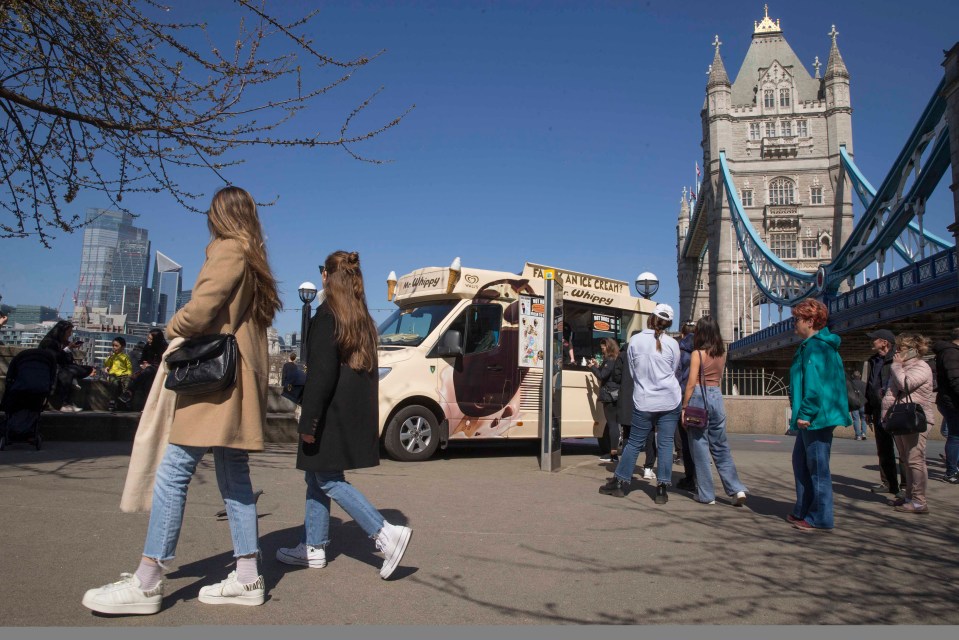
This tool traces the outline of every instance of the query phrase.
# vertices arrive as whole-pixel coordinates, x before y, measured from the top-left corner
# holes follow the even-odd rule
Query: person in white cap
[[[633,389],[633,413],[629,437],[614,474],[599,490],[604,495],[623,497],[629,493],[632,476],[639,453],[643,448],[651,429],[658,429],[657,445],[658,456],[656,504],[665,504],[668,500],[667,487],[671,485],[674,437],[680,419],[682,394],[677,376],[681,360],[677,341],[665,333],[675,319],[673,309],[667,304],[657,304],[653,312],[647,319],[647,328],[630,339],[627,351],[627,359],[634,384]]]

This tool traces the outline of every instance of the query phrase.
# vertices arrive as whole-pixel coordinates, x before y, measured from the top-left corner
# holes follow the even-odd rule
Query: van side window
[[[462,331],[465,319],[465,330],[464,351],[465,355],[493,350],[498,346],[502,322],[503,311],[499,304],[474,304],[467,308],[460,317],[449,327]]]

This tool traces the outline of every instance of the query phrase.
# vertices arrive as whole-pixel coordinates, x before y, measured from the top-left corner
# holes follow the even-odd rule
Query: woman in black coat
[[[325,545],[329,542],[330,499],[335,500],[375,542],[376,548],[384,553],[385,559],[379,575],[387,579],[399,563],[411,538],[412,530],[408,527],[389,524],[363,494],[345,480],[344,471],[379,465],[377,329],[367,309],[358,253],[338,251],[328,256],[322,268],[322,282],[326,297],[311,321],[307,344],[307,374],[299,423],[300,443],[296,467],[304,471],[307,488],[303,538],[295,548],[279,548],[276,558],[284,563],[319,568],[326,567]]]
[[[620,426],[617,414],[617,403],[620,386],[619,376],[614,376],[615,364],[619,354],[619,347],[612,338],[605,338],[600,343],[603,359],[602,365],[598,365],[594,359],[589,360],[590,370],[597,378],[601,384],[598,395],[598,400],[603,406],[604,415],[606,424],[602,435],[599,439],[601,462],[613,462],[618,461],[618,452],[620,437]]]

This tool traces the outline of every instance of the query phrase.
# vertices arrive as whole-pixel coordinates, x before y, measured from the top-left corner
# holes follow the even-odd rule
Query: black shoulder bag
[[[237,372],[238,350],[236,339],[232,333],[201,336],[188,339],[175,351],[166,357],[166,362],[169,369],[164,385],[166,389],[172,390],[179,395],[188,396],[204,395],[221,391],[229,388],[235,384]]]
[[[890,435],[906,435],[926,432],[928,425],[927,417],[923,405],[911,401],[911,392],[906,394],[906,402],[902,401],[903,393],[901,390],[894,403],[887,412],[882,426]],[[908,390],[908,380],[904,379],[904,389]]]

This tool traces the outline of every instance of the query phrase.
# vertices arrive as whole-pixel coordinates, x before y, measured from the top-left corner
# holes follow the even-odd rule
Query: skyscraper
[[[147,230],[133,226],[133,216],[129,213],[96,208],[87,209],[76,304],[85,307],[113,307],[109,310],[120,314],[126,286],[146,288],[150,247]]]
[[[166,324],[172,317],[176,311],[182,290],[182,266],[157,250],[153,278],[153,304],[156,311],[154,318],[157,323]]]

